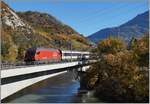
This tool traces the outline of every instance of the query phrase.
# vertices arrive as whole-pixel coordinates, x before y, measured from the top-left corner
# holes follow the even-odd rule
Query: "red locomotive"
[[[35,62],[39,61],[37,62],[44,61],[51,61],[52,62],[61,61],[62,57],[62,53],[61,50],[49,48],[31,48],[29,49],[28,49],[25,55],[25,62],[28,62],[37,61]]]

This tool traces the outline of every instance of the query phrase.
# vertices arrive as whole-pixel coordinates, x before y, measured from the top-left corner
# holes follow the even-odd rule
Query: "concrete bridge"
[[[1,73],[1,99],[4,99],[8,97],[29,86],[38,82],[54,76],[62,74],[67,72],[67,70],[78,69],[85,71],[88,67],[89,69],[89,64],[90,64],[94,61],[85,61],[87,62],[79,61],[75,61],[73,62],[66,62],[53,64],[47,65],[35,66],[25,67],[13,69],[2,70]]]

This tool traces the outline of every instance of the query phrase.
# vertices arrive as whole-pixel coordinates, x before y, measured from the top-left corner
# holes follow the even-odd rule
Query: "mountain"
[[[64,24],[59,21],[54,17],[46,13],[42,13],[34,11],[35,12],[31,11],[26,11],[28,12],[17,12],[18,15],[20,15],[18,16],[22,18],[29,24],[37,30],[41,30],[47,32],[52,35],[55,34],[64,34],[69,35],[74,34],[78,34],[77,32],[70,27]]]
[[[2,0],[1,5],[1,14],[2,26],[1,31],[2,29],[1,42],[1,54],[2,62],[6,62],[13,63],[17,61],[22,61],[26,50],[31,47],[38,47],[55,48],[65,50],[69,50],[72,46],[72,50],[85,50],[90,49],[91,45],[91,44],[88,39],[81,35],[69,26],[61,22],[54,17],[49,14],[45,13],[35,12],[30,11],[24,12],[16,12],[12,9],[5,3]]]
[[[147,11],[143,13],[136,16],[136,17],[129,21],[117,27],[107,28],[101,30],[93,34],[88,37],[91,41],[98,43],[101,40],[108,38],[110,36],[117,37],[117,36],[121,37],[127,41],[128,41],[133,37],[138,38],[142,36],[144,34],[149,32],[149,11]]]

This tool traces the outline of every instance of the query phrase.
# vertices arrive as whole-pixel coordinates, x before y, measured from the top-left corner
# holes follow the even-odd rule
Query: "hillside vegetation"
[[[141,39],[137,39],[131,42],[130,47],[128,47],[122,39],[116,38],[111,37],[107,39],[102,41],[99,43],[95,53],[98,55],[98,62],[92,65],[81,81],[81,86],[87,88],[85,89],[95,90],[95,96],[96,96],[102,100],[102,99],[107,102],[148,102],[149,100],[149,73],[148,69],[149,65],[149,37],[148,35],[144,35]]]
[[[52,35],[59,34],[64,34],[69,35],[74,34],[78,34],[77,32],[67,25],[62,23],[59,21],[54,17],[46,13],[35,12],[31,11],[26,11],[28,12],[17,12],[17,15],[25,21],[35,29],[37,30],[46,32]]]

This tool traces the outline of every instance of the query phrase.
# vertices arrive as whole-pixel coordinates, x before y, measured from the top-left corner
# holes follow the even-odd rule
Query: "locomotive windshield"
[[[33,60],[34,54],[35,56],[36,50],[34,49],[28,49],[25,55],[25,61],[29,61]]]

